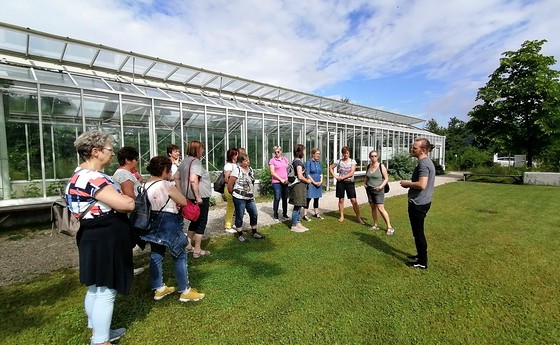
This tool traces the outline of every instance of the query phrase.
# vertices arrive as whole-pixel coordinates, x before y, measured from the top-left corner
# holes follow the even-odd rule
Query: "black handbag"
[[[390,189],[389,182],[386,183],[388,184],[385,184],[384,188],[384,192],[387,193],[391,190]],[[383,180],[385,180],[385,176],[383,175],[382,164],[380,164],[380,171],[383,178]]]

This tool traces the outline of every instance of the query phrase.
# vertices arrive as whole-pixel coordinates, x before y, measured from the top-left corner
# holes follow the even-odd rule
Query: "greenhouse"
[[[300,143],[306,146],[309,154],[311,148],[320,148],[322,162],[331,162],[339,158],[340,148],[347,145],[362,171],[366,168],[370,149],[378,150],[383,161],[389,163],[394,153],[407,152],[415,137],[427,137],[436,147],[430,156],[444,166],[445,138],[418,128],[424,120],[229,75],[91,43],[53,35],[7,24],[0,23],[0,186],[0,198],[5,201],[31,197],[46,198],[56,194],[56,190],[65,183],[80,162],[72,143],[82,131],[93,129],[111,132],[117,140],[116,146],[130,145],[139,149],[141,156],[139,166],[141,174],[151,156],[164,155],[167,145],[176,144],[184,152],[190,140],[204,141],[206,148],[203,163],[210,172],[222,170],[227,149],[233,147],[246,147],[254,169],[266,168],[274,146],[281,145],[289,159],[294,145]],[[107,172],[112,173],[117,164],[116,159]]]

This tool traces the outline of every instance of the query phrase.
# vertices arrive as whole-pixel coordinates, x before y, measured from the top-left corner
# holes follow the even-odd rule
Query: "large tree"
[[[446,140],[447,156],[461,155],[467,148],[471,146],[472,136],[469,131],[467,127],[467,123],[461,120],[456,117],[454,117],[449,120],[447,129],[446,130]]]
[[[432,133],[444,136],[446,135],[446,131],[445,128],[440,126],[434,118],[432,118],[425,124],[424,129]]]
[[[553,56],[543,56],[540,52],[546,40],[524,41],[519,51],[506,51],[500,61],[500,65],[490,76],[488,83],[478,91],[476,100],[483,102],[475,106],[469,114],[471,118],[467,125],[474,135],[474,145],[501,152],[524,153],[527,157],[527,165],[531,168],[533,159],[538,157],[544,150],[554,142],[554,135],[560,133],[560,84],[559,80],[560,72],[549,68],[557,62]]]

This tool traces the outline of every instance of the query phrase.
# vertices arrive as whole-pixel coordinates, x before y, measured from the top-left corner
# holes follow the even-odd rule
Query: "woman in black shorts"
[[[349,157],[349,148],[345,146],[341,150],[343,157],[329,166],[329,170],[332,175],[337,180],[336,189],[336,196],[339,200],[338,205],[340,215],[339,220],[340,222],[344,221],[344,200],[345,194],[350,200],[358,222],[361,224],[365,224],[361,216],[359,205],[356,199],[356,194],[354,176],[357,164],[355,160]],[[337,174],[334,173],[334,168],[337,168]]]

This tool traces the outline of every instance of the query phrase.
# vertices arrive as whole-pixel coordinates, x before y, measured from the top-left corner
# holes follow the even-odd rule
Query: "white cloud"
[[[247,0],[192,1],[70,0],[0,0],[0,21],[170,60],[241,77],[309,92],[355,78],[379,78],[404,73],[447,83],[448,89],[436,95],[425,109],[408,110],[409,113],[450,113],[453,108],[462,109],[473,103],[473,84],[483,81],[497,67],[500,54],[507,50],[517,50],[523,41],[529,39],[548,39],[542,53],[560,57],[560,22],[557,18],[560,8],[557,0],[526,1],[522,0],[489,0],[421,1],[387,0],[377,1],[271,0],[267,1]],[[352,100],[353,94],[344,94]],[[384,108],[398,107],[388,104]]]

